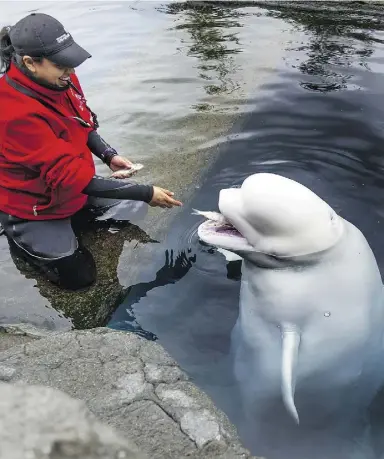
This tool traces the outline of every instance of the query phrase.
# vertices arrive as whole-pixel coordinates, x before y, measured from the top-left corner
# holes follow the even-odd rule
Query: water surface
[[[273,442],[256,437],[247,423],[237,397],[228,358],[231,330],[237,318],[241,269],[240,262],[226,263],[225,257],[214,249],[199,243],[196,232],[200,219],[191,215],[192,208],[217,211],[218,192],[223,188],[240,185],[247,176],[256,172],[273,172],[295,179],[315,191],[339,213],[363,231],[376,256],[381,272],[384,268],[383,223],[383,157],[382,153],[384,108],[383,101],[383,8],[380,4],[320,2],[281,2],[273,5],[232,7],[232,13],[222,6],[226,14],[242,22],[243,28],[256,34],[251,48],[257,50],[279,39],[283,52],[270,77],[238,102],[243,112],[228,134],[214,140],[210,146],[219,150],[217,158],[206,171],[199,187],[178,217],[172,221],[166,239],[151,251],[151,265],[142,268],[139,282],[130,287],[121,305],[111,317],[110,326],[125,329],[136,329],[151,339],[157,338],[195,380],[235,422],[244,443],[255,454],[271,458],[315,458],[320,444],[304,451],[296,444]],[[349,453],[319,451],[319,457],[358,458],[369,457],[357,443]],[[248,47],[243,37],[250,33],[243,30],[236,34],[241,52]],[[180,12],[190,22],[196,8],[179,6]],[[269,27],[257,37],[259,19],[269,21]]]
[[[90,106],[98,114],[101,135],[123,155],[146,166],[136,179],[143,183],[151,182],[170,189],[185,202],[195,191],[207,167],[220,151],[213,146],[225,142],[225,136],[242,113],[248,109],[248,94],[269,79],[283,53],[279,40],[273,40],[271,30],[281,35],[287,26],[283,22],[260,14],[254,18],[246,12],[211,6],[204,10],[185,10],[177,5],[150,1],[20,2],[2,1],[0,5],[1,25],[11,25],[32,10],[53,15],[61,21],[79,43],[92,54],[92,58],[76,69]],[[148,216],[138,227],[124,227],[108,222],[85,229],[83,237],[95,257],[99,273],[97,285],[88,292],[80,295],[60,291],[17,262],[10,252],[5,238],[0,238],[0,287],[3,299],[0,303],[0,321],[4,323],[24,321],[49,328],[81,328],[103,325],[127,286],[142,279],[141,267],[151,263],[154,241],[164,241],[170,220],[179,218],[180,210],[150,209]],[[109,169],[96,159],[97,172],[106,176]],[[255,49],[253,44],[256,40],[264,45]]]
[[[186,203],[181,210],[163,211],[151,209],[147,218],[133,228],[106,222],[84,234],[98,262],[99,276],[97,285],[88,294],[76,295],[54,289],[33,273],[16,267],[4,238],[0,238],[1,323],[22,321],[49,328],[81,328],[109,323],[111,327],[135,331],[151,339],[158,339],[196,382],[206,390],[237,426],[242,440],[255,454],[275,458],[315,459],[314,450],[301,458],[293,444],[288,451],[280,442],[266,442],[252,434],[252,426],[248,429],[235,389],[228,357],[231,330],[237,318],[241,269],[239,262],[227,263],[221,254],[197,241],[196,230],[201,220],[191,214],[192,208],[216,211],[219,190],[224,187],[237,186],[251,173],[265,171],[283,174],[307,185],[364,232],[377,258],[381,272],[384,266],[384,248],[382,242],[383,146],[383,8],[380,4],[323,2],[236,3],[231,6],[226,2],[0,2],[1,23],[10,25],[32,9],[54,15],[64,23],[78,41],[94,56],[77,70],[91,107],[99,116],[102,135],[122,153],[146,166],[138,179],[172,188]],[[97,161],[97,172],[107,175],[108,169]],[[355,458],[365,457],[357,446]]]

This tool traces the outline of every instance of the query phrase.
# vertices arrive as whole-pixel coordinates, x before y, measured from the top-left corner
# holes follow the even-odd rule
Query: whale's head
[[[236,253],[246,259],[254,254],[260,253],[280,258],[289,258],[307,255],[326,250],[336,244],[343,232],[343,221],[329,205],[318,196],[306,187],[293,180],[275,174],[265,173],[259,173],[250,176],[245,180],[240,188],[221,189],[218,203],[220,213],[211,212],[201,213],[208,219],[198,227],[198,235],[201,240],[210,245]]]

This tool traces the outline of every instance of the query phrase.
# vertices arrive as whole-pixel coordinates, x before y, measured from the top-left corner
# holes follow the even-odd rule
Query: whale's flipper
[[[300,342],[300,334],[294,327],[287,324],[283,324],[282,327],[282,368],[281,366],[282,374],[282,396],[285,407],[295,420],[298,425],[299,423],[299,416],[295,405],[294,398],[298,354]]]

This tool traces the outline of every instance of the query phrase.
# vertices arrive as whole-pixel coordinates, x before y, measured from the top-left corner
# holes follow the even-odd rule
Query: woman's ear
[[[24,56],[23,55],[22,60],[24,64],[27,68],[27,69],[33,73],[37,72],[36,71],[35,64],[33,60],[30,56]]]

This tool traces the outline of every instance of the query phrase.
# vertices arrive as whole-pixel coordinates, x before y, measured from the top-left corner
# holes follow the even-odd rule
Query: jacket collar
[[[25,74],[18,68],[14,62],[12,62],[10,68],[7,73],[10,78],[16,81],[20,84],[32,90],[40,95],[40,96],[45,97],[53,101],[57,102],[61,99],[62,95],[66,93],[66,90],[57,90],[49,89],[41,85],[34,81]]]

